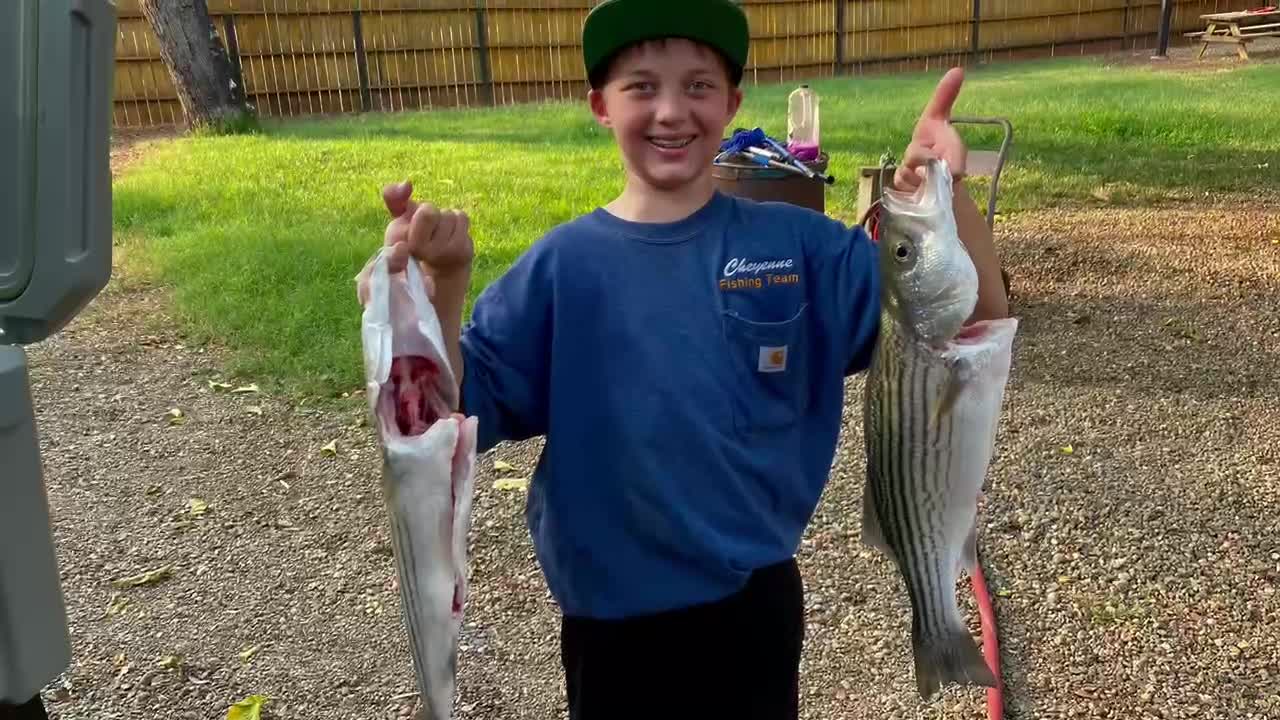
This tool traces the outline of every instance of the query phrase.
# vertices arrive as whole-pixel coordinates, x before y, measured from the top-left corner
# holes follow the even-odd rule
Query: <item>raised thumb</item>
[[[392,217],[400,217],[407,213],[412,214],[416,209],[418,205],[411,200],[412,190],[412,180],[406,180],[402,182],[384,186],[382,193],[385,204]]]

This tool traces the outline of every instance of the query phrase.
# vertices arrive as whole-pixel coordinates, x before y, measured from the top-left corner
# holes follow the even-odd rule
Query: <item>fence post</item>
[[[835,0],[835,44],[834,48],[835,68],[835,75],[844,75],[846,63],[845,52],[846,14],[848,0]]]
[[[490,106],[494,104],[494,90],[489,51],[487,28],[486,0],[477,0],[475,14],[475,29],[478,47],[476,48],[480,86],[485,104]]]
[[[369,82],[367,59],[364,45],[362,27],[361,11],[358,6],[352,11],[353,19],[354,41],[356,53],[357,70],[359,77],[362,109],[367,112],[371,110],[372,103]]]
[[[1155,56],[1157,58],[1163,58],[1167,56],[1167,51],[1169,43],[1171,20],[1173,10],[1174,0],[1162,0],[1161,5],[1161,15],[1160,19],[1157,50]]]
[[[1123,49],[1130,50],[1130,18],[1131,0],[1125,0],[1122,31],[1123,37]]]
[[[978,64],[980,59],[980,37],[981,11],[981,0],[973,0],[972,6],[971,37],[971,60],[974,65]]]

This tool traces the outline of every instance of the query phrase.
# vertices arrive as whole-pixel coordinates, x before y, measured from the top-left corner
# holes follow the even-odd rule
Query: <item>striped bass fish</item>
[[[401,596],[402,619],[406,625],[422,709],[418,720],[450,720],[455,694],[459,634],[468,587],[467,541],[470,524],[476,450],[476,419],[450,411],[458,404],[459,391],[445,349],[440,323],[427,294],[428,279],[412,260],[402,274],[388,272],[385,248],[356,276],[363,305],[362,338],[368,400],[381,449],[383,498],[388,512]]]
[[[912,193],[885,188],[880,199],[879,261],[882,280],[880,334],[866,381],[863,416],[868,465],[864,492],[862,540],[894,562],[904,580],[910,603],[914,669],[919,695],[927,700],[948,683],[995,687],[996,680],[962,618],[955,593],[961,567],[971,574],[976,566],[977,504],[991,458],[1018,321],[1010,318],[966,324],[978,302],[978,273],[957,232],[952,203],[952,177],[944,160],[929,162],[926,180]]]

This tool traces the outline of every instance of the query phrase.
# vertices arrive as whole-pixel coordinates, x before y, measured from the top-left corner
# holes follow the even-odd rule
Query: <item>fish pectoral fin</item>
[[[940,393],[938,402],[935,406],[931,420],[936,427],[948,413],[952,411],[961,396],[969,386],[972,379],[978,375],[980,368],[980,364],[972,355],[948,352],[945,357],[947,375]]]
[[[965,379],[958,374],[953,374],[948,377],[944,385],[938,402],[935,406],[931,419],[931,423],[935,428],[940,428],[942,420],[952,411],[965,385]]]

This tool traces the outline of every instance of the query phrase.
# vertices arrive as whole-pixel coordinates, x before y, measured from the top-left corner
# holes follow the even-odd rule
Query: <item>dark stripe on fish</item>
[[[420,620],[414,609],[418,607],[418,588],[416,582],[418,566],[410,533],[401,521],[399,513],[392,511],[390,515],[398,546],[396,550],[400,559],[397,563],[400,579],[402,614],[405,619],[410,641],[409,645],[420,687],[429,687],[425,681],[425,658],[421,656],[420,639],[425,631],[419,625]]]

